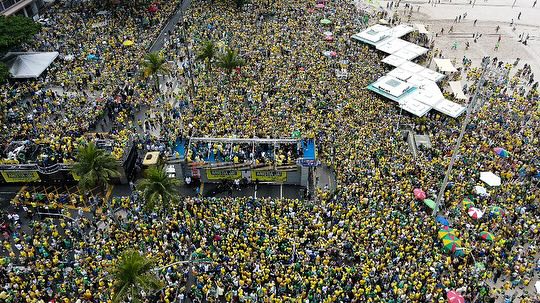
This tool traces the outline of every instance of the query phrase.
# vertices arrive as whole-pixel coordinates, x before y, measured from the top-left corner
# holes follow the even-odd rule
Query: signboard
[[[232,180],[241,179],[242,177],[241,171],[237,170],[206,170],[207,179],[210,180],[215,181]]]
[[[9,170],[5,170],[1,172],[1,173],[5,181],[10,183],[23,182],[31,182],[40,181],[40,179],[39,175],[37,171],[23,171]]]
[[[320,166],[321,164],[321,162],[317,160],[307,159],[298,159],[297,162],[297,164],[305,167],[313,167]]]
[[[264,182],[274,182],[281,183],[286,181],[287,179],[287,173],[283,171],[257,171],[255,170],[251,172],[251,181],[253,182],[257,181]]]

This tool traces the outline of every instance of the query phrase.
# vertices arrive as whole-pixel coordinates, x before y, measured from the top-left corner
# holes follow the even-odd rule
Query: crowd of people
[[[178,5],[180,1],[154,1],[157,10],[148,10],[148,4],[141,2],[114,4],[110,2],[89,2],[69,7],[66,3],[56,3],[41,15],[42,29],[31,42],[20,47],[29,51],[57,51],[61,55],[38,79],[10,82],[0,88],[0,117],[2,124],[0,156],[7,159],[6,148],[13,141],[30,140],[59,152],[68,152],[72,157],[74,149],[70,145],[88,131],[105,130],[115,139],[115,156],[120,159],[128,142],[137,132],[136,123],[126,118],[135,116],[144,107],[157,98],[138,71],[138,67],[149,47],[157,37],[161,28]],[[34,162],[37,159],[26,159],[21,163]]]
[[[67,18],[109,20],[102,30],[73,28],[68,21],[51,16],[63,33],[47,30],[35,47],[64,47],[63,53],[78,52],[72,67],[57,67],[49,79],[79,92],[74,99],[82,101],[87,108],[107,107],[113,127],[110,133],[126,136],[139,128],[131,122],[134,110],[144,107],[153,113],[139,138],[148,145],[153,144],[148,129],[157,128],[157,136],[166,142],[188,136],[283,138],[298,130],[304,137],[317,139],[317,156],[336,170],[337,190],[318,192],[314,201],[243,198],[183,198],[180,207],[161,214],[143,212],[138,194],[115,201],[101,215],[73,217],[32,221],[30,232],[15,223],[3,243],[0,275],[3,286],[0,297],[8,302],[37,302],[54,299],[58,302],[107,302],[111,297],[111,270],[122,250],[137,249],[163,266],[180,260],[205,259],[210,263],[175,266],[158,272],[166,287],[147,298],[153,302],[262,302],[445,302],[447,290],[458,290],[467,301],[486,302],[538,302],[539,296],[529,289],[539,275],[540,214],[539,210],[540,128],[539,91],[530,67],[519,68],[490,57],[490,75],[480,89],[476,83],[484,69],[467,64],[462,68],[462,79],[469,82],[465,94],[481,89],[479,108],[465,133],[443,201],[441,212],[462,242],[464,252],[461,257],[444,250],[437,233],[442,226],[433,217],[429,208],[413,196],[414,188],[421,188],[435,200],[464,118],[454,119],[432,111],[420,119],[400,112],[396,105],[362,89],[387,72],[376,51],[348,39],[363,24],[353,3],[337,0],[320,2],[295,0],[253,1],[239,9],[226,1],[193,1],[186,12],[187,20],[171,32],[163,52],[168,61],[177,62],[167,81],[180,83],[175,90],[168,83],[161,98],[146,98],[155,94],[155,89],[131,78],[143,50],[137,47],[156,32],[155,28],[166,15],[145,21],[149,14],[140,12],[140,18],[125,18],[136,11],[119,9],[110,13],[118,16],[106,18],[91,13],[61,14]],[[229,75],[194,58],[202,41],[213,40],[221,52],[228,48],[236,49],[247,63]],[[71,128],[41,121],[41,130],[21,120],[26,115],[16,114],[10,120],[15,129],[1,134],[2,139],[18,138],[20,127],[46,139],[60,138]],[[397,121],[431,137],[432,147],[420,148],[415,158],[395,127]],[[61,102],[65,97],[46,92],[31,99],[39,105],[33,119],[45,119],[50,106],[68,107],[71,102]],[[22,84],[3,97],[17,112],[18,96],[43,87],[44,83]],[[487,212],[495,205],[504,211],[477,219],[468,216],[465,201]],[[501,177],[501,187],[488,187],[479,180],[479,173],[490,170]],[[217,145],[197,148],[205,155],[227,156]],[[496,147],[504,148],[510,155],[503,158],[492,151]],[[479,238],[481,231],[494,234],[493,242]],[[98,62],[79,59],[80,54],[98,56]],[[474,186],[486,186],[489,193],[478,195]],[[128,39],[135,40],[135,47],[125,48],[121,42]],[[347,79],[336,76],[336,70],[348,70]],[[82,97],[86,94],[99,91],[100,98]],[[81,127],[85,125],[68,119],[66,123]],[[320,19],[329,19],[331,24],[321,24]],[[83,113],[75,110],[74,114],[86,119]]]

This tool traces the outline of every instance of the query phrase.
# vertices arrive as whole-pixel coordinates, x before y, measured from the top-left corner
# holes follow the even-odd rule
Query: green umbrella
[[[325,19],[321,19],[320,22],[320,23],[324,25],[328,25],[332,23],[332,21],[328,19],[324,18]]]
[[[494,241],[495,239],[494,235],[492,233],[483,231],[481,232],[480,233],[480,237],[485,240],[490,241]]]
[[[469,209],[470,207],[474,207],[474,203],[471,199],[467,198],[464,198],[462,202],[464,207],[464,208]]]
[[[505,214],[504,210],[501,207],[497,206],[492,206],[490,210],[490,213],[497,216],[504,216]]]
[[[435,209],[435,206],[436,204],[433,200],[429,199],[425,199],[423,200],[424,202],[429,208],[434,209]]]
[[[443,243],[443,247],[445,251],[450,252],[455,252],[461,248],[461,241],[457,236],[450,234],[448,234],[441,239]]]

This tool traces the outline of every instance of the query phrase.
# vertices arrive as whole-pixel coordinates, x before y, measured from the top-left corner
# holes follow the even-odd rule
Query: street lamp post
[[[454,148],[450,162],[446,172],[438,194],[435,207],[433,210],[433,216],[436,216],[440,207],[441,201],[448,183],[448,180],[453,168],[456,159],[459,153],[459,149],[465,132],[471,118],[471,114],[475,107],[478,97],[480,91],[485,81],[485,76],[487,73],[488,68],[489,60],[485,60],[483,63],[483,71],[480,78],[474,95],[470,103],[468,104],[466,116],[461,129],[458,139]]]

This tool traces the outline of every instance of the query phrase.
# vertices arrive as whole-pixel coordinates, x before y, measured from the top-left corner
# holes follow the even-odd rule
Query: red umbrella
[[[465,303],[465,301],[463,297],[458,293],[455,291],[450,291],[448,292],[447,293],[448,302],[450,303]]]
[[[415,188],[413,191],[414,195],[417,200],[424,200],[426,198],[426,194],[425,193],[422,189],[418,188]]]
[[[154,13],[158,10],[158,8],[156,4],[154,3],[150,5],[148,9],[149,12]]]

